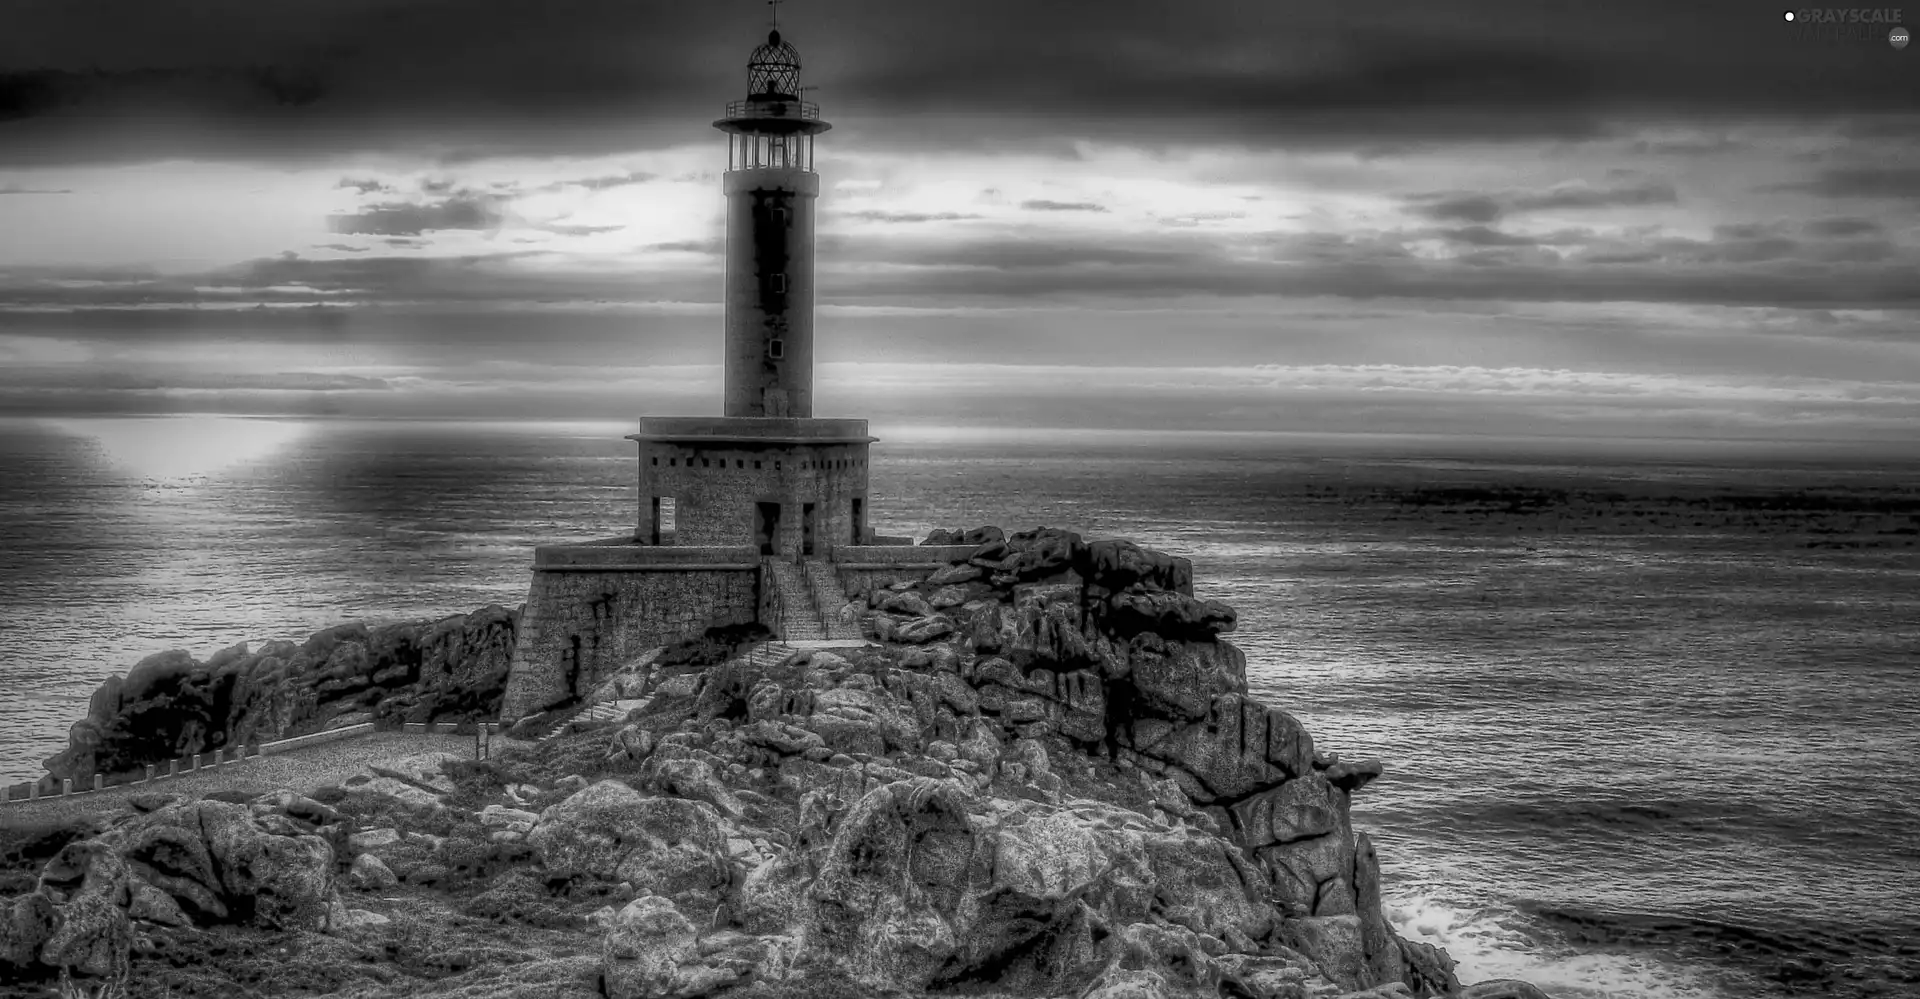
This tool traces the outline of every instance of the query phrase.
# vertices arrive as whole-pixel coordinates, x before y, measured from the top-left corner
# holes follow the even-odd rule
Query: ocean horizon
[[[875,427],[872,524],[884,534],[923,536],[933,528],[1050,526],[1133,541],[1193,559],[1198,594],[1234,606],[1253,694],[1300,717],[1324,751],[1385,761],[1386,775],[1354,798],[1355,824],[1374,837],[1399,933],[1448,948],[1466,980],[1524,977],[1562,999],[1770,996],[1900,996],[1920,987],[1920,613],[1920,457],[1841,443],[1037,428]],[[202,659],[235,642],[292,639],[343,621],[431,618],[524,600],[533,546],[629,531],[637,512],[630,426],[619,422],[402,421],[205,417],[0,419],[0,743],[0,780],[35,776],[101,681],[153,653],[179,647]]]

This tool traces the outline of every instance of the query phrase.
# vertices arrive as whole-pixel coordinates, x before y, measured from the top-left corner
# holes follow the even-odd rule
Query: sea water
[[[1920,996],[1920,467],[1833,450],[1783,452],[1753,445],[1118,432],[948,433],[877,428],[870,508],[883,534],[922,534],[935,527],[1048,525],[1131,539],[1193,559],[1199,594],[1235,606],[1253,693],[1303,719],[1323,751],[1386,762],[1386,775],[1355,797],[1355,824],[1375,839],[1399,932],[1447,947],[1465,980],[1526,977],[1560,997]],[[98,682],[152,652],[181,647],[202,658],[239,640],[293,639],[340,621],[431,617],[523,600],[532,545],[617,535],[636,521],[635,466],[622,426],[169,419],[0,422],[0,779],[26,779],[56,750]]]

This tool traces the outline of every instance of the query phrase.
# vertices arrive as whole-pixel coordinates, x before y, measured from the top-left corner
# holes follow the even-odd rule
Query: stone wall
[[[756,546],[757,502],[781,503],[778,549],[786,555],[798,554],[802,544],[803,503],[815,504],[814,554],[821,557],[854,541],[853,500],[868,497],[868,446],[864,443],[812,443],[727,441],[708,443],[645,441],[640,444],[638,540],[651,540],[654,498],[673,497],[675,545]]]
[[[620,569],[573,568],[565,570],[535,567],[500,718],[505,724],[595,689],[606,675],[652,647],[695,639],[711,627],[752,623],[760,617],[760,569],[756,567],[657,566]]]

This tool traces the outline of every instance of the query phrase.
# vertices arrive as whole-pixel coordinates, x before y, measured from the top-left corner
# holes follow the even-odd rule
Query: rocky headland
[[[1349,804],[1383,769],[1323,751],[1291,713],[1249,698],[1230,607],[1195,597],[1189,563],[1121,541],[1086,542],[1070,532],[981,529],[929,540],[975,546],[970,558],[934,572],[855,573],[846,613],[865,616],[876,647],[786,652],[775,646],[710,667],[669,655],[630,685],[649,699],[622,721],[471,760],[445,755],[403,760],[306,795],[285,792],[237,800],[150,794],[82,825],[8,832],[0,843],[0,980],[75,994],[214,995],[721,997],[1070,996],[1095,999],[1445,996],[1532,999],[1543,994],[1519,982],[1459,984],[1445,952],[1397,937],[1382,911],[1380,870],[1367,834],[1352,828]],[[443,653],[386,655],[418,675],[318,691],[405,644],[367,636],[280,649],[243,672],[255,694],[224,703],[314,705],[291,712],[316,727],[357,711],[379,714],[395,690],[417,716],[443,676],[490,677],[511,645],[512,615],[495,608],[439,625]],[[96,697],[94,758],[111,752],[131,675],[112,697]],[[199,713],[201,732],[245,739],[232,710]],[[213,662],[180,675],[213,677]]]
[[[520,612],[491,605],[467,615],[370,627],[357,622],[319,631],[302,643],[278,641],[232,646],[201,663],[182,650],[148,656],[122,675],[112,676],[94,692],[87,716],[70,727],[67,748],[45,761],[44,790],[66,777],[81,785],[95,773],[113,776],[135,773],[148,764],[293,737],[367,721],[464,722],[497,717],[511,662]]]

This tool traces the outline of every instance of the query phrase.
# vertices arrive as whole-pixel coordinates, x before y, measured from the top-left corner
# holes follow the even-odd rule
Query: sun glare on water
[[[103,459],[117,472],[132,478],[164,483],[181,482],[268,458],[306,434],[307,427],[298,421],[198,416],[188,417],[58,420],[47,422],[63,433],[95,442]]]

